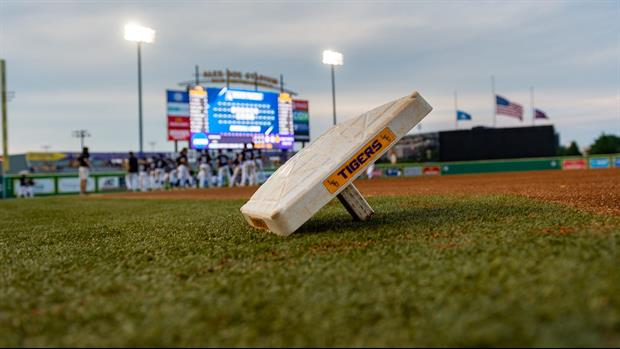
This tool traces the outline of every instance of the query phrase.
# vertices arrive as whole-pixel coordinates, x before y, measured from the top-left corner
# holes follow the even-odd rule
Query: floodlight
[[[433,109],[416,91],[412,94],[390,102],[369,111],[357,117],[334,126],[306,147],[301,150],[274,173],[254,194],[241,210],[248,223],[254,227],[267,230],[282,236],[290,235],[336,196],[356,220],[367,220],[374,212],[354,186],[353,181],[362,173],[366,167],[377,160],[427,115]]]
[[[129,41],[139,42],[144,43],[153,43],[155,36],[155,30],[151,28],[145,27],[134,23],[130,23],[124,26],[124,38]]]
[[[323,58],[322,62],[325,64],[334,65],[343,65],[343,56],[341,53],[329,50],[325,50],[324,52],[323,50]]]

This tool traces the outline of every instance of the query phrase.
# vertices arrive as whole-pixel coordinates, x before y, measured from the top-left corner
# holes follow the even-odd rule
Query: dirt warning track
[[[370,180],[359,180],[354,183],[365,196],[405,195],[475,195],[508,194],[520,195],[535,199],[566,204],[579,208],[605,214],[620,215],[620,169],[612,169],[520,172],[485,174],[415,177],[381,178]],[[248,199],[258,187],[241,187],[235,188],[191,189],[138,193],[121,193],[94,195],[92,197],[109,198],[150,199],[183,199],[187,200],[204,199]]]

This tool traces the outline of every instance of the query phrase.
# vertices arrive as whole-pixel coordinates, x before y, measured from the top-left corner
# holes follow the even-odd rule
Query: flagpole
[[[454,97],[455,115],[454,113],[455,121],[455,129],[458,129],[458,115],[457,98],[457,92],[455,89],[454,93]]]
[[[496,105],[497,103],[495,89],[495,82],[494,75],[491,75],[492,94],[493,102],[493,126],[495,129],[496,125]]]
[[[532,86],[530,86],[530,98],[532,117],[532,126],[536,125],[535,124],[535,119],[534,100],[534,87]]]

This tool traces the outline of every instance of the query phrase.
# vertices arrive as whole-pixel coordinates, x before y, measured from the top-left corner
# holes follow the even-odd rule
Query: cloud
[[[620,2],[489,2],[485,1],[399,2],[208,2],[192,1],[170,2],[22,2],[0,1],[0,55],[8,61],[10,89],[17,93],[10,105],[11,149],[17,152],[36,149],[42,141],[58,149],[74,147],[72,138],[63,136],[81,125],[92,128],[93,137],[90,141],[99,149],[123,151],[136,144],[137,123],[136,46],[122,39],[122,26],[132,19],[157,29],[156,42],[143,48],[145,141],[154,140],[162,147],[173,148],[165,139],[164,90],[192,77],[194,65],[199,64],[202,69],[234,69],[276,76],[282,73],[288,86],[310,101],[312,136],[319,136],[331,123],[331,97],[329,69],[320,63],[320,52],[326,48],[338,49],[345,54],[345,65],[336,70],[337,98],[339,121],[353,116],[389,100],[418,89],[436,109],[424,122],[424,131],[453,128],[453,90],[459,90],[459,105],[474,114],[474,124],[490,125],[492,121],[490,75],[495,74],[497,91],[529,107],[529,86],[535,85],[537,106],[548,112],[559,131],[586,144],[602,130],[620,131]],[[517,125],[513,120],[500,118],[499,125]]]

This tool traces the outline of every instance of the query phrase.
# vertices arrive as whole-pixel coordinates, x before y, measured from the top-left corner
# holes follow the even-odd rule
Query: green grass
[[[238,210],[243,201],[148,201],[53,198],[0,202],[0,346],[512,346],[620,346],[620,218],[581,212],[571,208],[512,196],[432,197],[370,198],[377,213],[370,223],[353,223],[338,202],[332,202],[295,234],[286,239],[251,229],[243,220]]]

